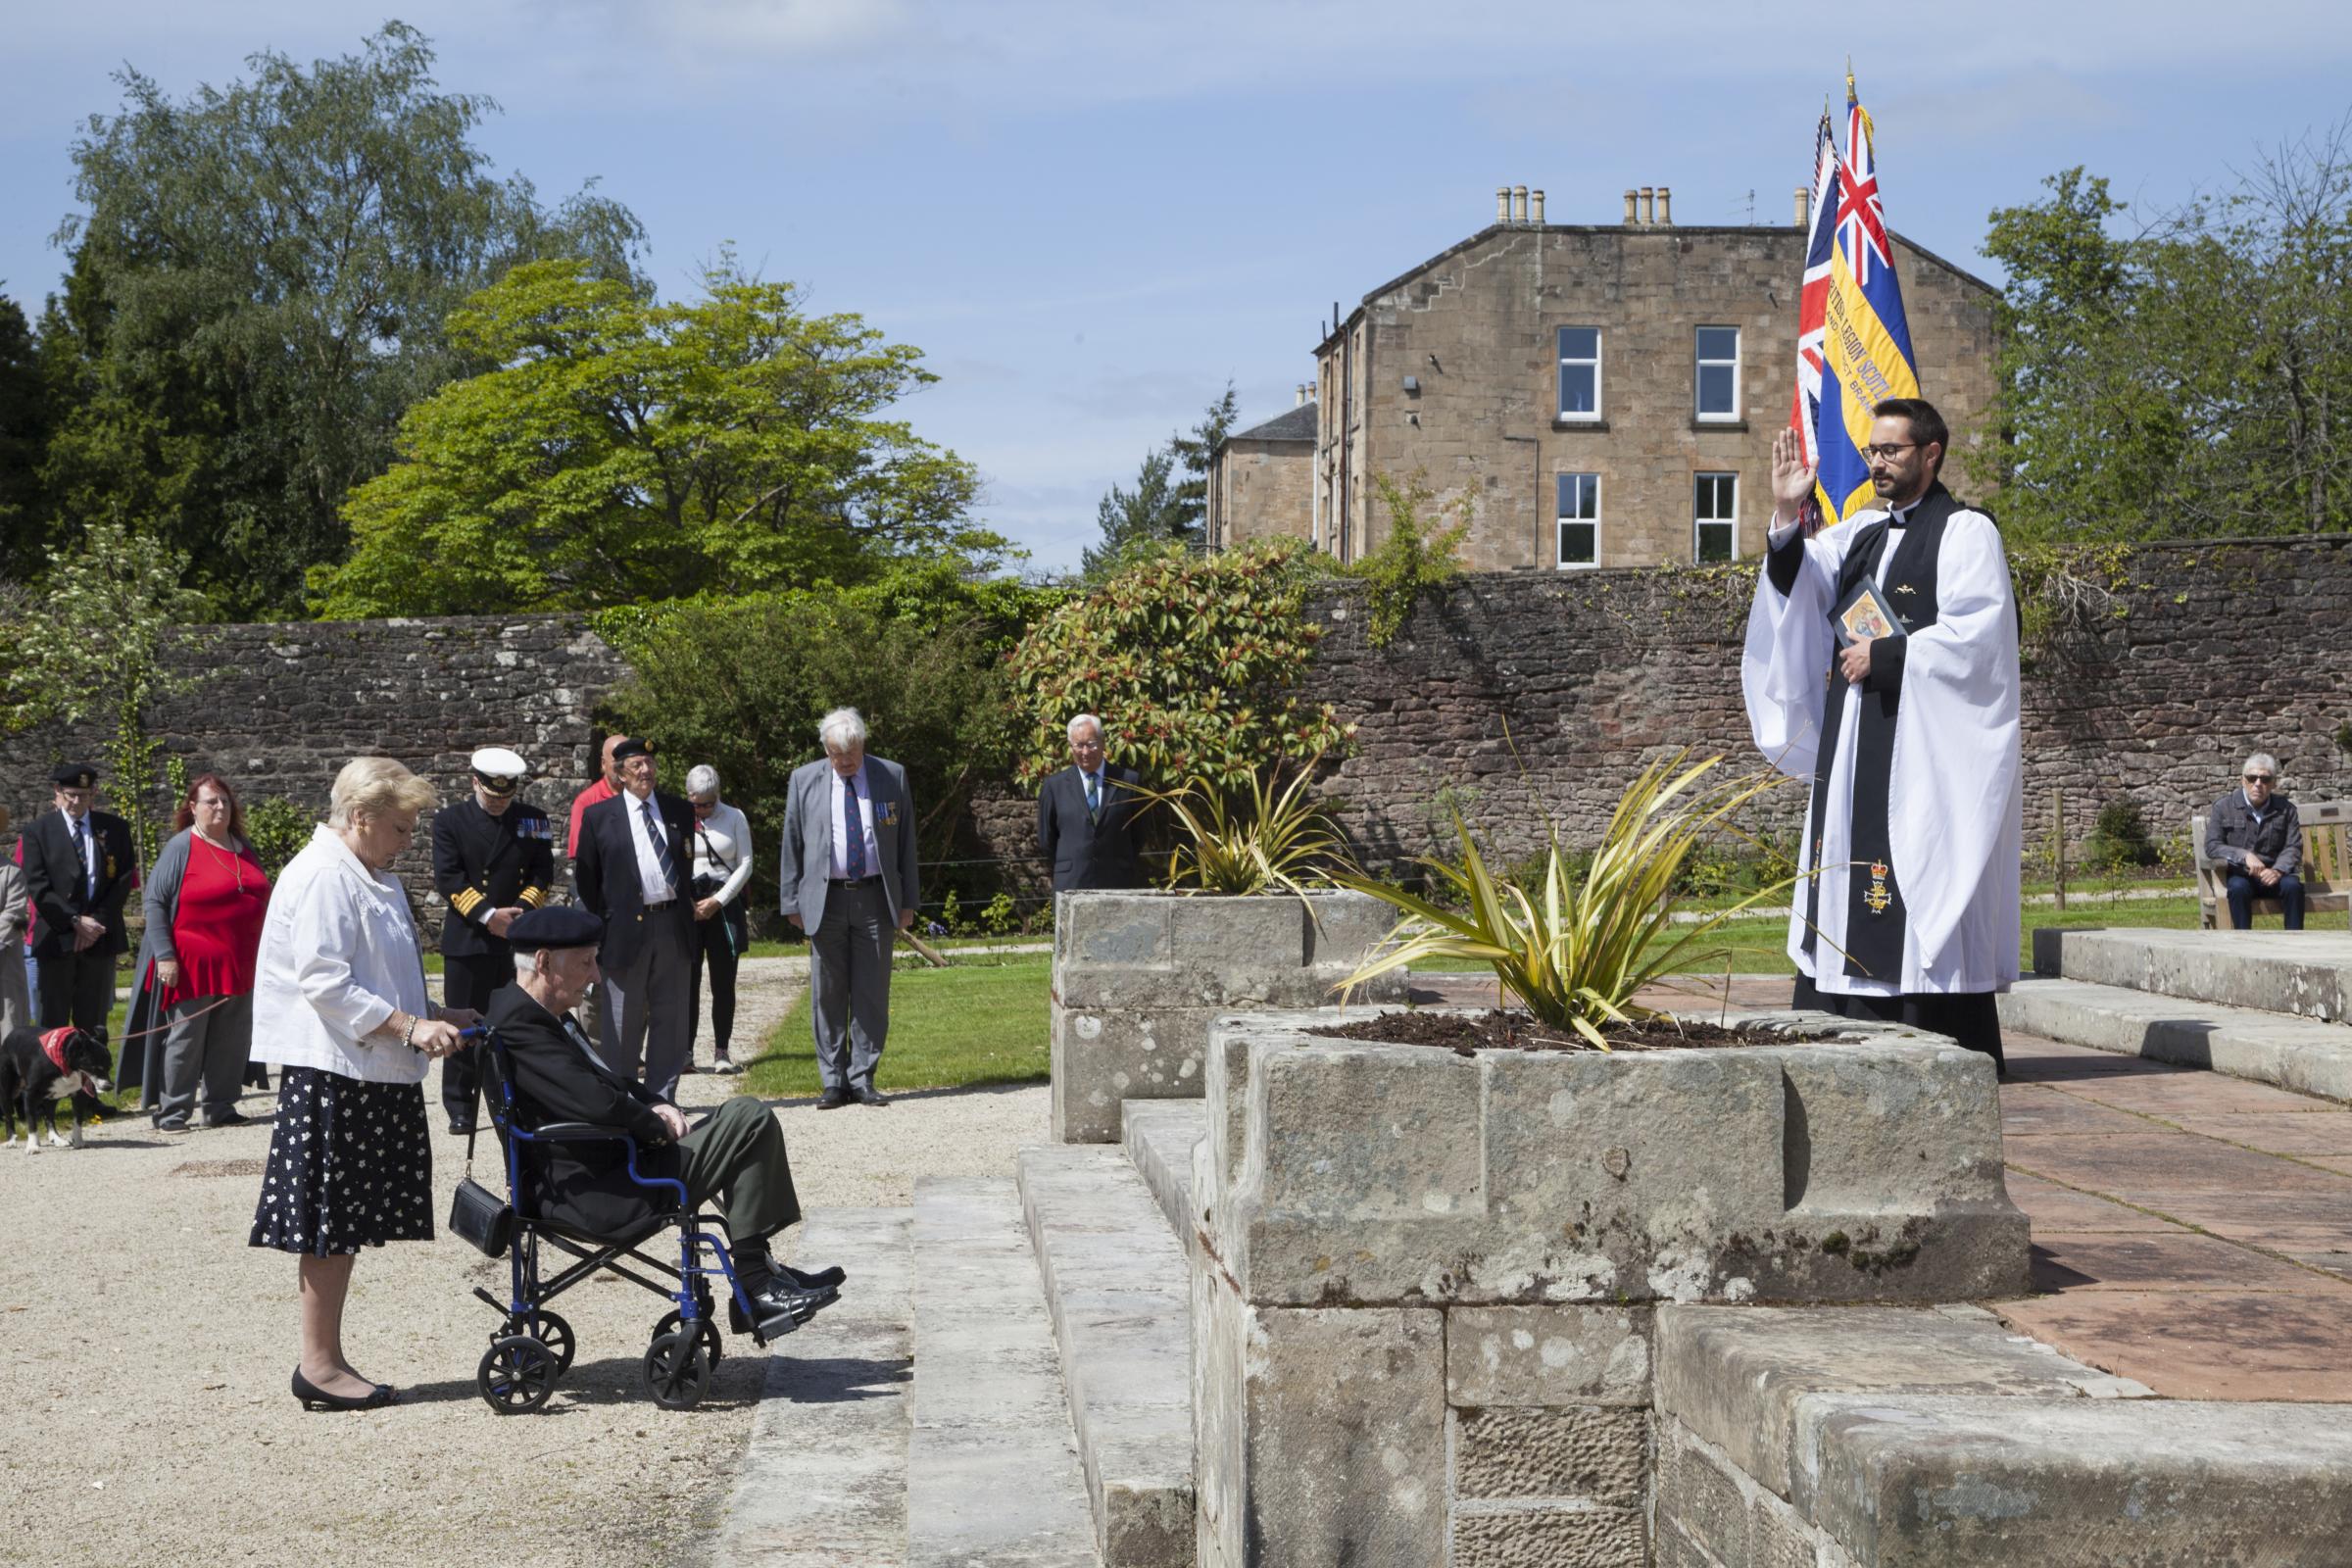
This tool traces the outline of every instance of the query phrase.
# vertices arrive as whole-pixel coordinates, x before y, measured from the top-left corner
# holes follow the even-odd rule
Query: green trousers
[[[740,1249],[745,1243],[758,1243],[802,1219],[782,1131],[770,1109],[755,1096],[738,1096],[722,1103],[715,1112],[694,1127],[676,1144],[684,1158],[683,1178],[691,1203],[698,1207],[717,1195],[730,1242]]]

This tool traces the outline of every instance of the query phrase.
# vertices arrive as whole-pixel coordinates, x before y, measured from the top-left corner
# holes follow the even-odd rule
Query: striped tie
[[[652,801],[648,799],[640,805],[645,817],[649,837],[654,847],[667,886],[674,892],[678,885],[676,863]]]

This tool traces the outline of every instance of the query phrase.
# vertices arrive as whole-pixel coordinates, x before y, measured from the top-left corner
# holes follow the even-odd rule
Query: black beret
[[[509,925],[507,939],[514,951],[522,953],[599,946],[604,934],[604,920],[578,906],[563,905],[527,910]]]
[[[612,756],[615,762],[641,756],[652,757],[654,753],[650,745],[643,740],[635,737],[628,737],[615,747]]]
[[[53,783],[62,788],[91,788],[96,785],[98,777],[97,769],[88,763],[69,763],[59,767],[52,773]]]

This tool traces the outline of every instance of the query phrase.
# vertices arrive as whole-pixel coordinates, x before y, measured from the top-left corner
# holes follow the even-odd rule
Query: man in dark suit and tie
[[[1070,720],[1066,732],[1073,765],[1047,778],[1039,798],[1038,839],[1042,852],[1052,864],[1054,892],[1143,887],[1134,831],[1136,820],[1147,804],[1140,794],[1141,776],[1135,769],[1107,764],[1102,724],[1095,715],[1083,713]]]
[[[113,1005],[117,959],[127,948],[123,918],[125,899],[139,879],[128,824],[120,816],[95,809],[99,776],[92,765],[75,762],[53,773],[55,812],[40,817],[23,836],[24,879],[36,921],[33,949],[38,968],[37,1011],[43,1028],[72,1026],[103,1034]]]
[[[788,1333],[837,1297],[845,1271],[799,1272],[774,1261],[767,1239],[802,1219],[781,1128],[758,1097],[735,1097],[691,1128],[679,1107],[606,1065],[569,1014],[599,972],[594,951],[604,937],[603,922],[577,906],[531,909],[511,923],[514,982],[492,995],[485,1017],[505,1052],[518,1113],[526,1127],[573,1121],[623,1132],[638,1144],[640,1174],[682,1181],[697,1207],[719,1194],[735,1272],[765,1339]],[[646,1194],[629,1176],[625,1149],[614,1144],[547,1142],[526,1145],[535,1216],[601,1236],[624,1230],[645,1209]],[[741,1306],[729,1303],[742,1331]]]
[[[887,1038],[890,974],[896,932],[910,927],[920,899],[914,808],[903,766],[865,753],[866,725],[855,708],[828,712],[818,726],[826,758],[796,769],[788,784],[788,815],[781,836],[780,905],[793,926],[809,934],[812,1029],[822,1088],[817,1108],[888,1104],[872,1082]]]
[[[659,1098],[669,1099],[690,1058],[692,906],[689,888],[693,822],[691,808],[681,797],[657,793],[655,757],[645,741],[629,737],[613,749],[622,783],[618,795],[590,806],[584,813],[574,869],[578,903],[607,922],[601,952],[602,1054],[613,1069],[641,1079]]]

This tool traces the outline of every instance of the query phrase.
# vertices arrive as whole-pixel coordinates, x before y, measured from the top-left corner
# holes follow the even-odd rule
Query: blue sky
[[[1492,220],[1496,184],[1543,187],[1553,222],[1615,222],[1627,185],[1670,184],[1678,222],[1784,222],[1809,158],[1812,122],[1849,53],[1874,119],[1890,221],[1928,248],[1975,269],[1987,211],[2037,197],[2042,176],[2077,163],[2110,177],[2118,194],[2159,207],[2228,180],[2265,146],[2334,124],[2352,106],[2352,24],[2343,6],[2281,0],[2228,11],[2168,1],[1853,8],[1731,5],[1236,3],[1144,6],[1075,0],[427,0],[390,10],[276,0],[100,0],[37,7],[21,0],[0,65],[0,287],[34,308],[63,266],[47,237],[71,205],[69,144],[82,119],[120,103],[108,74],[127,60],[175,94],[240,74],[245,54],[269,46],[305,60],[347,51],[390,15],[434,38],[443,86],[500,100],[480,144],[554,198],[593,175],[647,222],[652,275],[673,295],[723,242],[825,311],[856,311],[925,353],[942,380],[904,409],[920,432],[973,460],[988,481],[982,514],[1055,570],[1094,539],[1096,500],[1232,379],[1250,422],[1289,408],[1326,315]]]

